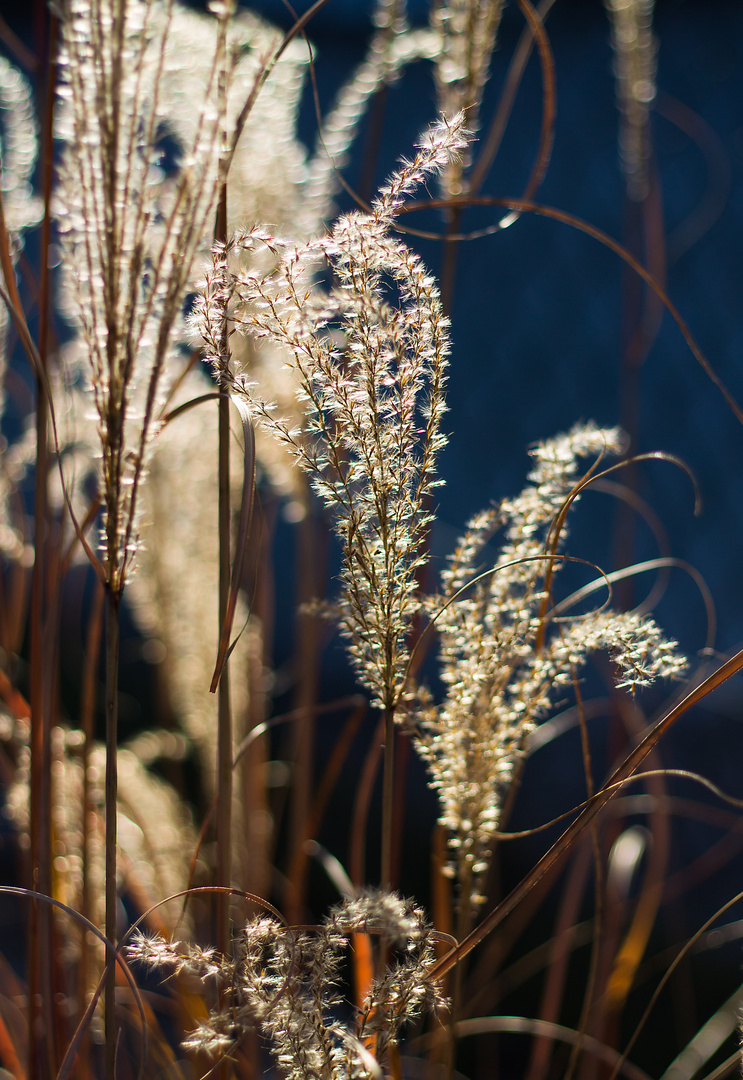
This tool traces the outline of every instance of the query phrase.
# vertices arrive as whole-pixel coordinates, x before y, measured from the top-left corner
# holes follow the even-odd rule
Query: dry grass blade
[[[423,205],[427,207],[438,207],[503,206],[517,212],[528,212],[566,224],[591,237],[619,256],[653,291],[676,323],[692,353],[708,377],[718,389],[738,421],[743,424],[743,410],[717,374],[696,341],[684,319],[665,291],[653,276],[625,247],[602,230],[565,211],[529,201],[485,196],[471,196],[459,199],[431,200]],[[502,227],[500,225],[475,232],[446,238],[450,240],[465,240],[486,235]],[[439,238],[439,234],[410,229],[410,234],[428,238]],[[411,212],[421,207],[411,204],[401,212]]]
[[[218,652],[211,684],[210,691],[215,694],[225,664],[234,645],[229,645],[239,593],[243,580],[244,560],[250,534],[255,484],[255,435],[250,411],[245,403],[235,395],[232,400],[239,412],[242,425],[244,445],[243,464],[243,486],[239,522],[235,544],[235,554],[230,579],[229,594],[226,611],[221,628]]]
[[[720,916],[740,902],[743,897],[743,892],[739,892],[717,910],[696,932],[678,953],[672,962],[664,972],[611,1075],[610,1080],[615,1080],[645,1025],[663,989],[683,958],[706,930],[718,920]],[[732,1000],[740,1000],[741,988],[723,1005],[720,1019],[724,1028],[727,1024]],[[700,1042],[706,1048],[710,1046],[710,1036],[713,1041],[720,1031],[720,1025],[712,1023]],[[702,1063],[697,1052],[692,1051],[689,1056],[697,1065],[689,1073],[685,1072],[688,1064],[679,1070],[679,1076],[694,1075]],[[675,1074],[674,1065],[664,1074],[668,1079]],[[730,1035],[736,1026],[734,1022],[723,1037]],[[718,1048],[719,1043],[712,1048],[709,1056]],[[691,1039],[692,1044],[696,1036]]]
[[[477,159],[471,171],[469,189],[474,195],[479,191],[495,159],[505,132],[519,86],[535,41],[534,28],[530,22],[523,32],[517,48],[512,58],[499,104]],[[544,34],[544,22],[555,0],[544,0],[535,11],[541,23],[541,33]],[[542,128],[543,135],[538,158],[548,159],[543,147],[545,143],[545,131],[551,132],[549,126],[543,123]],[[538,175],[536,164],[531,175]]]
[[[147,1052],[147,1025],[144,1006],[137,986],[127,966],[120,963],[119,951],[96,926],[78,912],[59,900],[31,890],[12,886],[0,886],[0,894],[11,895],[43,904],[65,913],[75,922],[85,927],[86,931],[96,937],[104,946],[109,957],[108,965],[120,964],[133,995],[139,1014],[142,1038],[142,1056],[140,1060],[138,1078],[142,1080]],[[67,1050],[56,1080],[67,1080],[71,1073],[80,1043],[103,989],[102,978]]]
[[[541,1035],[564,1042],[576,1044],[580,1042],[588,1053],[609,1065],[616,1064],[619,1055],[613,1048],[562,1025],[541,1020],[515,1016],[470,1018],[457,1023],[457,1033],[461,1038],[489,1031]],[[619,1063],[619,1071],[630,1080],[649,1080],[648,1074],[630,1062],[623,1061]]]

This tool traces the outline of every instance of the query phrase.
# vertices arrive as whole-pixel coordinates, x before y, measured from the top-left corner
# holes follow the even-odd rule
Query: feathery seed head
[[[157,425],[157,413],[173,371],[175,343],[182,334],[182,311],[194,258],[208,233],[224,149],[222,139],[230,61],[226,37],[230,5],[220,5],[220,17],[212,20],[158,0],[62,0],[62,84],[55,132],[64,142],[56,213],[64,243],[64,283],[73,300],[74,320],[88,352],[90,389],[98,413],[106,519],[104,529],[105,567],[110,587],[120,593],[137,548],[138,497]],[[173,130],[167,110],[168,71],[173,67],[172,34],[190,20],[202,27],[202,38],[213,42],[212,58],[198,93],[192,91],[189,107],[192,119],[173,168],[161,168],[164,131]],[[177,59],[182,78],[183,54]]]
[[[331,1077],[335,1080],[356,1080],[369,1075],[369,1039],[374,1036],[375,1061],[382,1061],[390,1047],[397,1042],[406,1023],[443,1003],[439,991],[429,978],[429,969],[434,960],[433,936],[421,910],[411,902],[375,889],[342,901],[313,932],[284,926],[271,917],[262,915],[247,924],[238,942],[235,959],[218,961],[213,952],[138,936],[127,950],[127,959],[151,966],[217,978],[229,998],[228,1006],[215,1007],[207,1021],[190,1034],[184,1046],[216,1054],[230,1048],[248,1031],[259,1030],[284,1074],[292,1080],[306,1080],[307,1076]],[[375,974],[363,1004],[349,1024],[338,1021],[336,1014],[340,999],[341,961],[350,935],[357,933],[379,938]]]
[[[225,270],[222,252],[215,253],[214,288],[203,300],[198,313],[202,332],[214,356],[213,297],[231,295],[235,322],[253,337],[281,348],[295,376],[304,417],[300,433],[251,388],[233,378],[234,390],[246,395],[263,426],[283,443],[335,515],[336,529],[343,547],[342,593],[338,618],[359,674],[381,707],[394,708],[403,687],[406,660],[405,638],[416,608],[416,574],[424,558],[424,541],[431,521],[426,502],[435,484],[435,459],[446,440],[441,428],[449,347],[447,325],[436,285],[417,256],[389,230],[405,196],[460,153],[467,138],[462,115],[438,122],[420,142],[417,155],[393,175],[368,214],[352,213],[339,218],[329,235],[298,246],[271,240],[279,263],[267,276]],[[231,248],[267,244],[266,236],[253,231],[235,238]],[[325,290],[314,283],[315,268],[324,264],[332,283]]]
[[[451,874],[459,879],[462,903],[478,907],[481,882],[489,864],[491,835],[497,830],[501,804],[530,732],[547,713],[561,688],[570,683],[590,652],[605,648],[620,669],[619,687],[636,688],[659,678],[677,678],[685,668],[675,642],[667,640],[649,616],[600,610],[566,622],[549,621],[547,581],[558,572],[552,530],[579,478],[578,459],[620,452],[624,442],[621,432],[587,424],[538,445],[531,452],[536,464],[529,476],[530,483],[520,495],[474,517],[442,574],[443,596],[429,605],[440,636],[441,676],[447,691],[439,707],[422,691],[418,698],[418,744],[441,802],[440,822],[449,834],[452,853]],[[500,557],[493,572],[477,578],[479,558],[498,529],[504,531]],[[561,547],[567,532],[563,521],[559,538]]]
[[[475,132],[479,126],[479,112],[503,9],[503,0],[442,0],[431,7],[431,26],[438,38],[439,45],[435,59],[435,68],[439,111],[448,115],[461,112],[466,113],[468,125]],[[440,185],[444,194],[455,195],[462,191],[464,169],[468,163],[466,156],[450,163],[442,172]]]

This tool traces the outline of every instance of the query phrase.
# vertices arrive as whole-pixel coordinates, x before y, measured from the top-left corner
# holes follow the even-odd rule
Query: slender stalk
[[[219,799],[218,820],[218,884],[229,886],[229,846],[231,810],[232,764],[232,733],[228,670],[226,664],[220,679],[218,693],[218,788]],[[226,614],[230,577],[230,494],[229,487],[230,435],[228,387],[223,381],[219,403],[219,537],[220,563],[219,616],[221,626]]]
[[[114,946],[117,942],[117,831],[116,827],[118,771],[117,766],[119,628],[120,593],[108,586],[106,596],[106,721],[105,818],[105,936]],[[105,1077],[111,1078],[115,1077],[116,1036],[115,1027],[115,992],[116,970],[112,964],[106,975],[105,996]]]
[[[382,741],[384,726],[381,718],[375,729],[370,746],[366,753],[357,786],[352,813],[348,859],[349,870],[352,882],[360,890],[366,879],[365,865],[366,857],[366,837],[372,793],[379,767],[379,762],[382,751]]]
[[[457,263],[458,255],[458,243],[456,238],[460,228],[462,212],[460,208],[454,208],[448,216],[446,227],[446,240],[444,244],[441,275],[441,294],[443,310],[450,315],[453,305]]]
[[[565,1080],[573,1080],[583,1047],[583,1036],[590,1033],[588,1029],[596,996],[603,998],[603,994],[597,994],[597,986],[601,957],[601,951],[606,939],[606,885],[601,850],[601,844],[597,821],[592,821],[589,827],[594,867],[594,890],[595,896],[594,931],[583,1003],[578,1028],[579,1038],[573,1045],[567,1067]],[[571,667],[571,673],[579,716],[586,783],[586,793],[589,800],[595,794],[593,771],[584,706],[576,671]],[[585,1061],[588,1069],[592,1071],[594,1063],[586,1056]]]
[[[380,879],[382,888],[389,889],[393,887],[393,871],[392,862],[393,840],[394,796],[395,759],[395,740],[394,707],[386,707],[384,715],[384,727],[385,735],[383,773],[381,867]]]
[[[292,725],[292,750],[291,859],[298,865],[304,865],[301,856],[303,842],[309,838],[307,831],[311,812],[314,763],[315,706],[317,701],[317,676],[320,645],[316,618],[302,610],[317,594],[317,551],[316,522],[312,513],[310,493],[307,487],[303,487],[304,516],[300,522],[296,552],[298,611],[296,623],[298,680],[295,701],[296,717]],[[304,899],[302,882],[295,879],[294,884],[299,888],[290,890],[293,910],[289,912],[291,920],[298,922],[303,919]]]
[[[231,884],[232,870],[231,853],[233,769],[233,743],[229,680],[229,661],[225,660],[217,689],[218,703],[217,763],[217,828],[216,885],[226,890]],[[220,632],[227,616],[230,587],[230,454],[229,391],[227,378],[220,377],[218,465],[219,469],[219,622]],[[227,958],[230,950],[230,894],[226,891],[216,894],[216,941],[218,950]],[[225,1060],[220,1065],[217,1072],[218,1080],[226,1080],[230,1073],[229,1063]]]
[[[81,699],[81,725],[84,735],[82,759],[83,771],[83,785],[81,815],[82,855],[81,909],[82,916],[90,920],[92,904],[90,873],[90,820],[92,805],[89,763],[94,737],[97,679],[99,667],[104,613],[105,593],[100,583],[96,582],[96,594],[91,611],[87,637]],[[90,947],[87,933],[83,932],[81,936],[81,947],[80,960],[77,971],[77,993],[81,1020],[88,1002],[88,985],[90,966]],[[82,1041],[78,1058],[78,1069],[81,1080],[86,1080],[90,1075],[90,1041],[87,1032]]]
[[[550,959],[541,995],[541,1001],[537,1015],[541,1022],[556,1023],[560,1020],[560,1011],[565,995],[565,986],[568,968],[575,942],[575,928],[580,916],[580,908],[584,898],[593,843],[579,846],[565,883],[550,945]],[[546,1076],[555,1040],[546,1035],[535,1039],[531,1049],[529,1066],[525,1080],[538,1080]]]
[[[229,683],[229,665],[225,661],[218,686],[217,807],[217,852],[216,883],[218,887],[227,888],[231,885],[231,853],[233,762],[233,741]],[[219,627],[220,633],[227,617],[230,589],[231,567],[230,537],[231,525],[230,490],[230,386],[226,371],[220,376],[219,387],[220,395],[218,403],[219,417],[218,483],[219,495],[218,523],[219,533]],[[229,895],[220,893],[217,900],[217,947],[225,956],[229,948]],[[226,186],[222,185],[215,228],[215,239],[225,241],[227,226]],[[226,326],[223,333],[223,346],[226,366],[228,353]]]
[[[271,617],[273,594],[270,549],[261,530],[249,535],[250,547],[244,561],[250,571],[244,582],[251,600],[250,613],[260,630],[249,644],[246,676],[248,701],[246,710],[233,718],[233,726],[240,724],[240,746],[244,745],[245,738],[251,740],[247,749],[233,764],[233,783],[235,787],[234,809],[240,808],[242,814],[241,843],[234,843],[235,851],[231,868],[235,885],[259,896],[269,895],[271,881],[270,833],[265,827],[268,811],[266,778],[267,774],[268,745],[266,736],[251,734],[264,728],[269,713],[269,701],[263,673],[270,662],[266,652],[266,642],[271,640]]]
[[[46,256],[50,240],[50,211],[53,161],[52,138],[52,119],[56,77],[56,53],[57,19],[51,14],[48,27],[40,20],[46,39],[41,50],[47,53],[47,75],[44,103],[43,174],[44,215],[42,223],[39,293],[39,370],[36,380],[36,455],[34,485],[34,519],[36,528],[30,611],[31,707],[31,741],[32,759],[30,800],[32,887],[51,896],[51,693],[52,666],[45,643],[46,548],[48,541],[48,449],[49,405],[47,395],[49,277]],[[48,907],[32,905],[29,941],[29,972],[30,1078],[55,1071],[52,1002],[52,975],[51,914]]]
[[[36,529],[30,605],[31,717],[30,829],[31,845],[31,887],[45,895],[50,895],[51,871],[49,740],[49,717],[44,715],[44,679],[50,676],[43,661],[44,594],[44,555],[47,518],[47,415],[46,398],[41,379],[37,379],[35,484],[34,507]],[[45,1056],[44,1042],[41,1037],[43,1004],[48,998],[50,989],[49,946],[50,924],[48,908],[32,904],[29,940],[29,969],[30,1077],[34,1080],[46,1071],[42,1063]]]
[[[455,966],[452,980],[451,999],[447,1024],[448,1032],[444,1062],[447,1080],[452,1080],[455,1069],[458,1043],[457,1026],[461,1019],[462,1006],[464,1001],[464,989],[465,969],[463,964]],[[471,931],[473,911],[471,902],[473,883],[470,864],[462,862],[458,868],[457,880],[458,884],[458,901],[456,909],[456,940],[463,941]]]

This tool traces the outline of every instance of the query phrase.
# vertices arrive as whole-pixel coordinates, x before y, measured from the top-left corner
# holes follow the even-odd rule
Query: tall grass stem
[[[119,624],[121,594],[108,585],[106,600],[106,700],[105,831],[105,936],[114,947],[117,942],[117,803],[118,781],[118,683],[120,626]],[[108,1079],[115,1076],[116,1043],[115,1006],[116,964],[111,964],[106,975],[104,1012],[105,1020],[105,1074]]]

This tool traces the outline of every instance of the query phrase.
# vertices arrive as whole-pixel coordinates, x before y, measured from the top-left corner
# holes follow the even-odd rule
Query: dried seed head
[[[226,369],[217,347],[229,317],[254,338],[281,349],[294,375],[303,411],[301,426],[277,417],[272,406],[238,375],[232,374],[234,391],[246,396],[263,426],[284,444],[333,513],[343,549],[343,591],[338,607],[339,621],[359,674],[381,707],[394,708],[402,691],[407,661],[405,639],[416,609],[416,574],[424,558],[429,523],[428,498],[435,485],[435,459],[446,440],[441,428],[448,357],[448,327],[435,282],[416,255],[390,231],[406,196],[460,154],[467,138],[462,115],[436,123],[421,139],[412,162],[404,162],[382,189],[369,214],[353,213],[339,218],[329,235],[298,247],[251,229],[232,240],[231,250],[271,246],[279,262],[269,275],[229,270],[228,252],[216,251],[212,287],[205,289],[198,317],[220,373]],[[327,290],[314,283],[315,268],[323,262],[332,283]]]
[[[536,464],[521,495],[473,518],[442,575],[443,595],[431,603],[440,639],[441,675],[447,691],[439,707],[422,691],[418,698],[418,745],[440,800],[440,822],[449,834],[452,857],[449,871],[459,882],[462,903],[479,906],[482,880],[489,865],[491,836],[497,829],[502,801],[531,731],[546,714],[593,650],[606,649],[620,668],[619,687],[643,686],[657,678],[676,678],[684,671],[685,662],[649,616],[600,610],[564,623],[549,620],[545,575],[560,572],[547,541],[552,526],[579,478],[578,459],[622,450],[622,433],[586,424],[536,446],[531,452]],[[498,529],[504,533],[496,568],[478,579],[478,560]],[[567,535],[563,523],[560,541]]]

